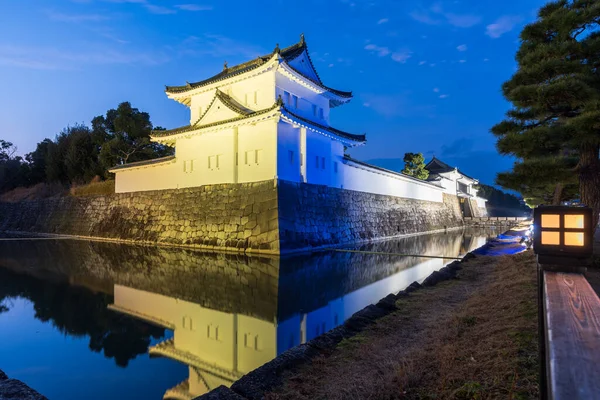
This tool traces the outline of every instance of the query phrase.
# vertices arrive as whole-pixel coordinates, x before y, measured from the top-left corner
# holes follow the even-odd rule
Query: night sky
[[[150,114],[154,125],[173,128],[189,123],[189,109],[165,97],[164,85],[179,85],[204,79],[221,71],[225,60],[231,66],[271,52],[277,43],[283,47],[296,43],[304,31],[313,61],[324,83],[332,88],[354,91],[355,97],[349,104],[332,110],[331,122],[334,127],[351,132],[367,134],[367,146],[350,151],[353,156],[362,160],[401,159],[405,152],[423,152],[429,159],[433,154],[485,183],[492,183],[497,172],[511,168],[512,160],[496,153],[490,127],[501,120],[509,105],[502,97],[500,87],[515,71],[514,55],[518,47],[518,35],[524,25],[534,20],[538,9],[545,1],[532,0],[394,1],[369,0],[241,1],[236,0],[197,2],[189,0],[1,0],[0,27],[0,104],[1,138],[17,144],[19,155],[33,151],[37,142],[54,136],[69,124],[84,123],[125,101]],[[385,160],[378,163],[388,167],[400,166],[401,162]]]

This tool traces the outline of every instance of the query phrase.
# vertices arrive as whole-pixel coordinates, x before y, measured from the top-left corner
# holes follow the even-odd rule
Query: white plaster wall
[[[205,112],[215,96],[217,89],[227,94],[241,104],[252,110],[258,110],[270,107],[275,103],[276,99],[275,92],[274,69],[249,78],[234,83],[221,85],[209,91],[192,95],[190,109],[191,116],[190,123],[196,122],[201,115]]]
[[[331,185],[333,170],[333,164],[332,157],[333,153],[332,149],[337,149],[337,146],[334,146],[332,139],[307,129],[306,136],[306,146],[307,150],[306,167],[307,182],[312,184]],[[338,174],[340,166],[338,164]]]
[[[209,132],[187,138],[178,139],[176,146],[176,172],[178,187],[181,188],[220,183],[232,183],[234,179],[234,128]]]
[[[306,88],[300,84],[290,79],[278,71],[275,76],[276,82],[276,99],[281,95],[285,102],[284,90],[288,92],[292,95],[298,96],[298,107],[295,109],[293,104],[286,104],[287,108],[298,115],[317,122],[323,125],[329,125],[329,115],[330,111],[329,100],[323,96],[312,91]],[[313,104],[323,109],[324,118],[314,117],[312,107]]]
[[[175,163],[168,163],[137,168],[121,170],[116,173],[115,178],[115,192],[118,193],[170,189],[177,188],[177,168]]]
[[[280,121],[278,124],[277,143],[277,149],[278,153],[277,160],[277,175],[279,179],[295,182],[301,182],[301,164],[302,160],[301,137],[300,128],[296,128],[285,122]]]
[[[277,123],[273,121],[265,121],[252,125],[243,125],[238,128],[238,182],[254,182],[272,179],[276,176],[277,154]],[[258,151],[258,164],[255,160]]]
[[[433,187],[429,184],[421,183],[405,178],[388,174],[381,173],[376,170],[365,169],[361,166],[357,168],[351,164],[341,163],[338,170],[342,172],[336,177],[338,186],[345,189],[378,194],[422,200],[438,202],[443,202],[443,196],[444,190]]]

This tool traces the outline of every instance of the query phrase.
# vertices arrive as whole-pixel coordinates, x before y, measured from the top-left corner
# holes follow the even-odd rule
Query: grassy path
[[[382,318],[359,334],[340,343],[330,355],[317,358],[311,363],[285,373],[285,383],[274,392],[268,394],[267,399],[487,399],[495,398],[512,399],[533,399],[538,397],[538,368],[536,282],[536,268],[533,253],[530,251],[516,255],[499,257],[477,257],[463,263],[457,279],[440,283],[436,286],[421,289],[397,301],[398,311]]]

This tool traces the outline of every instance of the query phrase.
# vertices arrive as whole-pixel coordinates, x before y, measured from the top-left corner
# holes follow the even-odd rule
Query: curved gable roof
[[[348,92],[334,89],[323,84],[313,64],[309,54],[307,45],[302,34],[300,42],[282,49],[277,46],[271,53],[243,63],[230,67],[225,64],[224,69],[216,75],[204,80],[192,83],[187,82],[184,86],[166,86],[165,92],[169,94],[177,94],[182,93],[239,75],[257,68],[265,64],[272,59],[275,54],[279,54],[289,67],[310,81],[339,96],[348,98],[352,96],[352,92]],[[314,77],[307,76],[293,67],[288,64],[306,52],[310,67],[314,73]]]

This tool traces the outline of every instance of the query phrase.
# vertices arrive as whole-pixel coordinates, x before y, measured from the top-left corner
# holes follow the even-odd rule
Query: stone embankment
[[[318,185],[287,182],[280,182],[278,190],[280,237],[282,250],[290,251],[311,249],[345,243],[353,243],[417,233],[437,231],[463,225],[458,197],[444,194],[444,202],[424,201],[341,189]]]
[[[128,193],[89,197],[65,197],[15,203],[0,203],[0,231],[14,231],[81,236],[144,243],[159,243],[225,251],[249,251],[271,253],[279,253],[277,189],[272,180],[257,183],[208,185],[196,188]]]
[[[47,398],[43,396],[20,381],[15,379],[9,379],[7,375],[2,371],[0,369],[0,400],[47,400]]]
[[[443,202],[425,201],[353,191],[318,185],[271,180],[253,183],[208,185],[194,188],[140,192],[88,197],[65,197],[15,203],[0,203],[0,232],[23,232],[67,235],[105,239],[116,241],[186,246],[208,250],[276,254],[304,251],[344,244],[443,230],[464,225],[458,197],[444,194]]]

